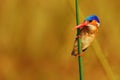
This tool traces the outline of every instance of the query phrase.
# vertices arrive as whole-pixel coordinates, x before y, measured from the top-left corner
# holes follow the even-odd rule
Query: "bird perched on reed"
[[[73,49],[72,54],[74,56],[82,56],[83,55],[85,50],[88,48],[95,38],[96,36],[96,32],[97,34],[100,25],[100,21],[98,17],[96,15],[93,15],[89,16],[84,20],[85,21],[74,28],[77,29],[79,28],[80,30],[80,35],[77,35],[75,40]],[[82,52],[79,54],[78,53],[78,46],[77,41],[79,37],[81,40],[81,48]]]

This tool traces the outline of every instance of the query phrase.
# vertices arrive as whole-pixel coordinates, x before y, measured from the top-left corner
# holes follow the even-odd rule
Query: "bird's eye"
[[[92,22],[92,20],[89,20],[89,22]]]

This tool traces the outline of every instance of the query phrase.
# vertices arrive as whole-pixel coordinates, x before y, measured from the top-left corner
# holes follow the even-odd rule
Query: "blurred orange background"
[[[0,80],[79,80],[78,59],[70,55],[73,47],[74,40],[76,33],[72,28],[76,25],[75,12],[75,0],[1,0],[0,3]],[[84,77],[85,80],[120,80],[120,23],[120,12],[119,7],[120,9],[120,0],[79,0],[80,20],[83,21],[85,17],[92,14],[96,14],[101,20],[101,25],[96,39],[86,52],[83,57]]]

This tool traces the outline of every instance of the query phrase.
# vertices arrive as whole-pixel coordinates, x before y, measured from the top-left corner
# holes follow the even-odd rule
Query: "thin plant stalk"
[[[82,57],[78,56],[78,60],[79,68],[79,74],[80,80],[83,80],[83,69],[82,65],[83,67],[82,62]],[[78,0],[76,0],[75,4],[76,6],[76,25],[79,25],[80,24],[79,13],[79,9]],[[81,47],[81,41],[79,37],[78,40],[78,53],[80,54],[82,52]],[[77,35],[80,35],[80,29],[77,29]]]

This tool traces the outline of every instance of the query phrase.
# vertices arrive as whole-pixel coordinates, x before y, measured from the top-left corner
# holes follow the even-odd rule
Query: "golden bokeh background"
[[[76,57],[71,56],[71,51],[73,47],[73,44],[76,33],[72,28],[76,25],[75,12],[75,0],[1,0],[0,3],[0,80],[79,80],[78,67],[78,61]],[[84,77],[85,80],[120,80],[120,23],[120,12],[119,7],[120,9],[120,0],[79,0],[80,20],[83,21],[85,17],[92,14],[96,14],[101,20],[101,25],[96,39],[93,43],[88,49],[83,57]]]

